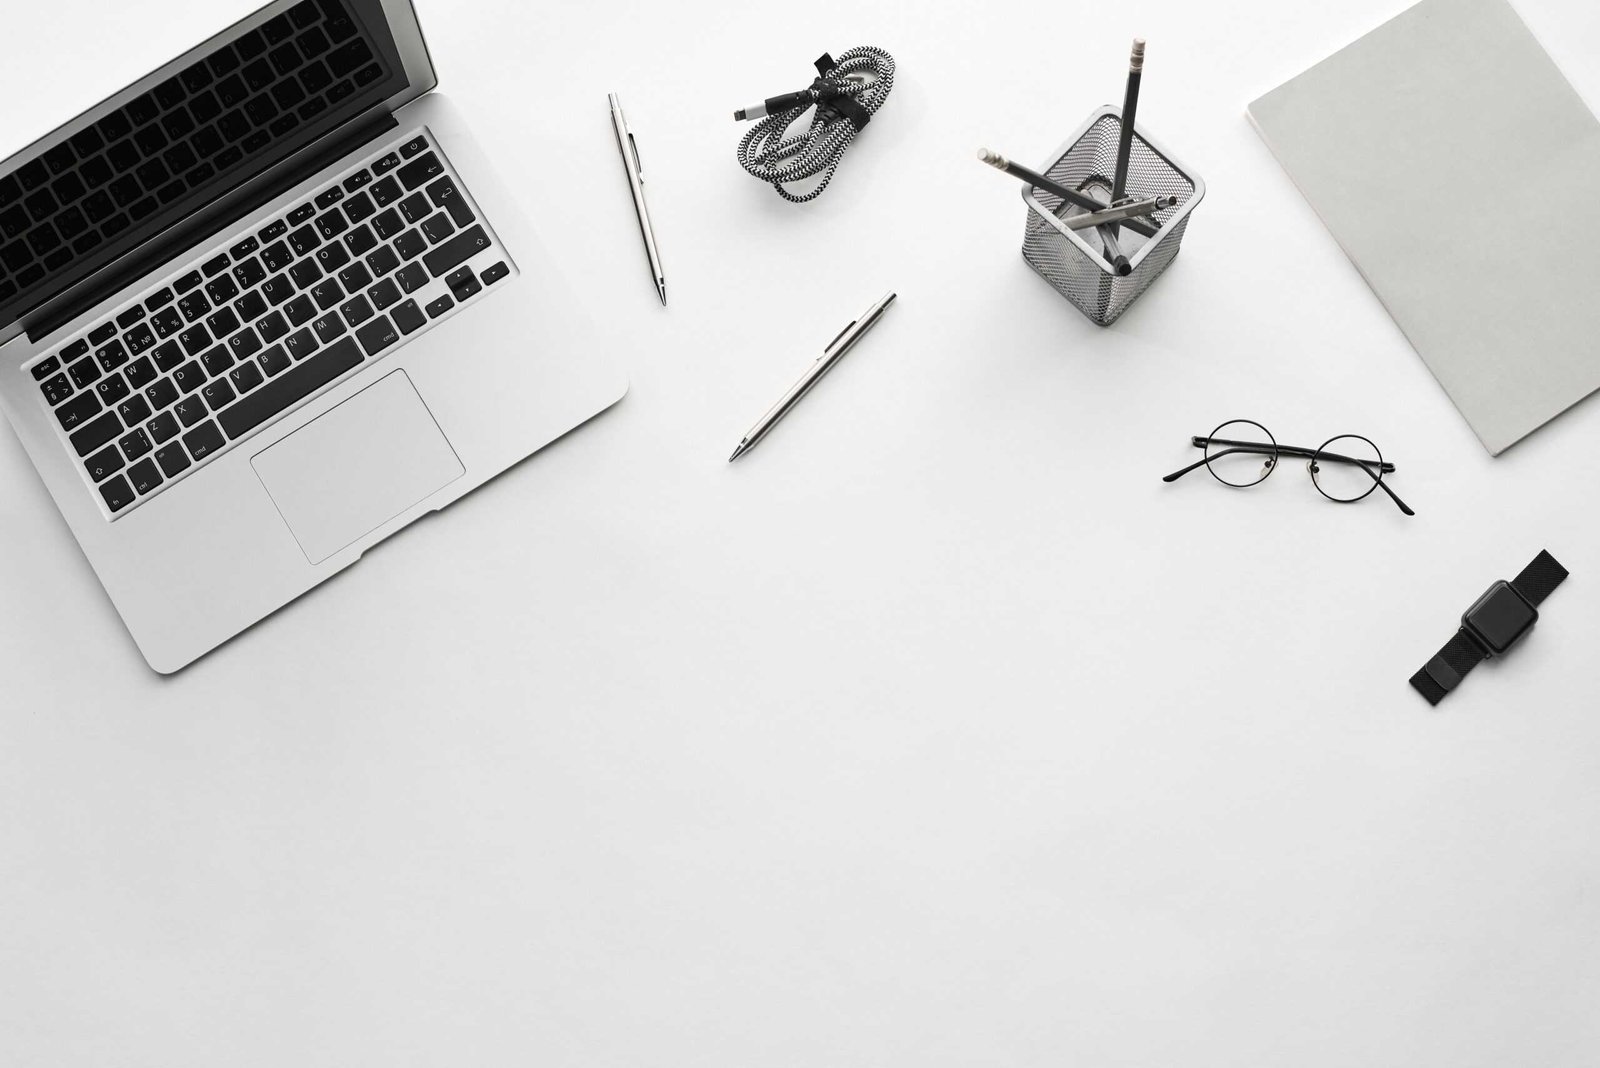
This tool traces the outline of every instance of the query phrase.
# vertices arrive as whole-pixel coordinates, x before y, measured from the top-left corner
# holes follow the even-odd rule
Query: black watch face
[[[1463,617],[1463,625],[1485,644],[1491,652],[1497,655],[1506,651],[1532,627],[1537,619],[1537,611],[1505,581],[1493,585]]]

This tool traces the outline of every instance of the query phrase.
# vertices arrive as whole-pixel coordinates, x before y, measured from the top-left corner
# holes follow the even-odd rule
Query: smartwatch
[[[1530,631],[1539,618],[1538,606],[1569,574],[1547,551],[1542,551],[1513,581],[1496,581],[1462,616],[1460,630],[1427,664],[1410,679],[1410,684],[1433,705],[1437,705],[1482,660],[1504,654]]]

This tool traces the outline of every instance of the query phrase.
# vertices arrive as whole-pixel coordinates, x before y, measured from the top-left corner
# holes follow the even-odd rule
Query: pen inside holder
[[[1132,269],[1122,277],[1105,255],[1105,245],[1098,229],[1073,230],[1062,220],[1085,211],[1042,189],[1023,189],[1023,199],[1028,208],[1023,247],[1024,259],[1092,321],[1105,326],[1116,320],[1169,265],[1179,249],[1190,215],[1204,195],[1204,183],[1138,131],[1134,134],[1125,196],[1137,199],[1154,196],[1175,196],[1176,203],[1141,219],[1157,228],[1153,237],[1144,236],[1125,223],[1116,227],[1116,240]],[[1097,200],[1108,200],[1120,131],[1120,112],[1112,105],[1094,111],[1075,136],[1060,148],[1042,174],[1071,189],[1084,191]]]

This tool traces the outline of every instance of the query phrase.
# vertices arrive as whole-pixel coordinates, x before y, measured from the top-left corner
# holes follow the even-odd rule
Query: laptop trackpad
[[[413,506],[462,475],[464,467],[403,370],[394,372],[252,458],[254,468],[311,564],[319,563]]]

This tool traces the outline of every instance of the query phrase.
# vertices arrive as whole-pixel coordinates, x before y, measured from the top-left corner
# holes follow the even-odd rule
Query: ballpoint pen
[[[1111,207],[1110,203],[1070,188],[988,149],[980,149],[978,155],[981,160],[1037,189],[1046,191],[1088,212],[1104,211]],[[1119,224],[1147,238],[1153,238],[1157,232],[1157,227],[1143,220],[1128,219]]]
[[[874,326],[885,310],[896,298],[896,293],[890,292],[842,330],[806,372],[789,390],[745,435],[729,458],[730,463],[755,447],[770,431],[828,371],[832,369],[861,337]]]
[[[663,305],[667,304],[664,274],[643,189],[643,174],[636,141],[623,113],[618,96],[611,92],[608,96],[610,112],[619,151],[622,157],[643,241],[647,254],[652,277]]]

